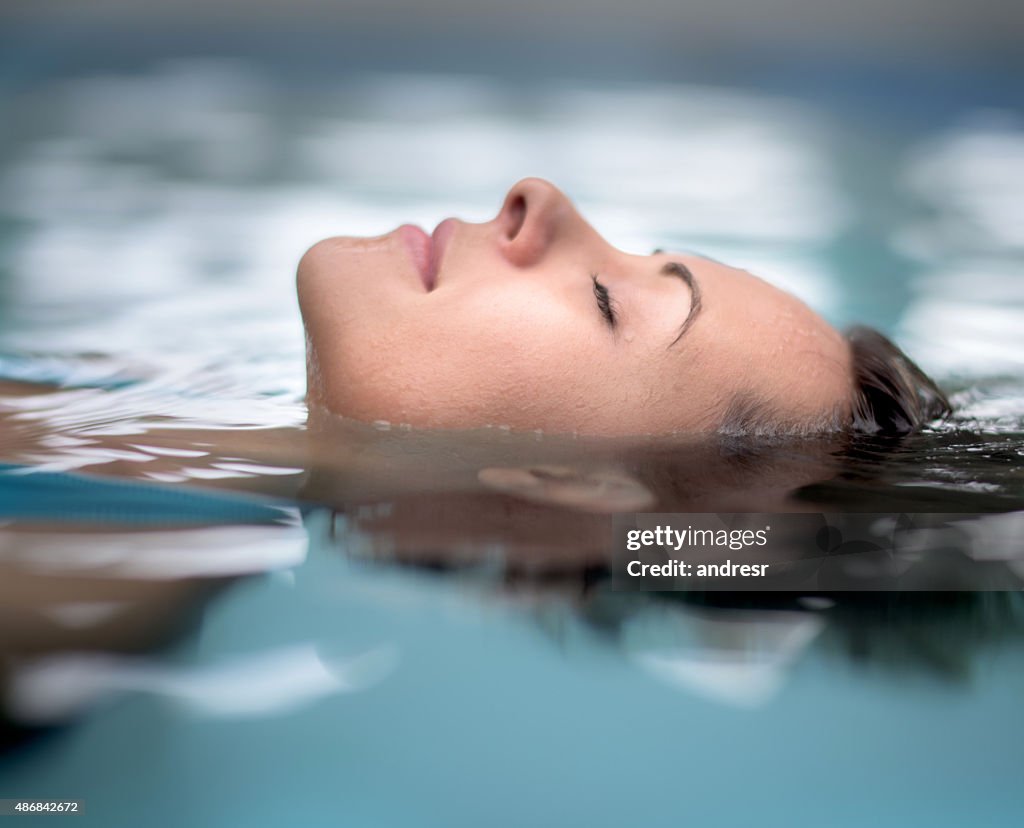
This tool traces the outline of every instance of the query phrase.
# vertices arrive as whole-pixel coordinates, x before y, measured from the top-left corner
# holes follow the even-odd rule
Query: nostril
[[[508,236],[509,240],[514,240],[522,228],[525,219],[526,211],[526,199],[521,195],[516,195],[509,204],[509,221]]]

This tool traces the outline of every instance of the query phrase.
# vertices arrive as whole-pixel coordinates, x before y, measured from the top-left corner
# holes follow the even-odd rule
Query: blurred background
[[[633,252],[680,247],[745,267],[795,292],[837,325],[866,321],[893,336],[955,395],[954,422],[878,460],[864,484],[877,498],[942,494],[944,507],[990,511],[1001,564],[1021,573],[1020,511],[1024,491],[1024,7],[1008,0],[813,0],[431,2],[7,0],[0,7],[0,378],[60,383],[63,393],[0,397],[3,457],[33,469],[0,466],[1,795],[83,798],[86,824],[211,825],[715,825],[966,825],[1019,825],[1024,610],[1018,592],[835,600],[814,595],[727,606],[706,596],[621,596],[581,571],[575,579],[517,583],[494,565],[509,536],[467,539],[477,564],[449,570],[381,562],[360,523],[386,522],[394,503],[368,503],[343,515],[309,502],[214,501],[199,486],[218,480],[229,488],[302,476],[305,469],[213,453],[209,442],[168,447],[174,429],[271,429],[300,434],[305,421],[303,333],[293,293],[294,268],[304,248],[328,234],[381,234],[404,222],[492,218],[513,181],[534,174],[557,182],[610,241]],[[150,486],[72,474],[131,469]]]
[[[172,341],[179,370],[245,356],[285,394],[301,393],[301,337],[290,281],[300,251],[323,235],[385,232],[405,220],[432,225],[452,213],[476,221],[492,217],[508,185],[523,175],[546,175],[564,188],[611,241],[639,252],[657,245],[697,250],[750,269],[795,291],[837,324],[863,320],[896,336],[930,369],[945,376],[1000,377],[1022,366],[1020,265],[1024,249],[1024,110],[1019,43],[1024,23],[1020,5],[1000,0],[850,3],[779,0],[679,4],[652,0],[505,4],[441,2],[189,2],[151,6],[116,0],[71,3],[8,0],[0,11],[0,287],[4,320],[0,349],[103,354],[163,366]],[[183,343],[177,332],[188,319],[195,335]]]

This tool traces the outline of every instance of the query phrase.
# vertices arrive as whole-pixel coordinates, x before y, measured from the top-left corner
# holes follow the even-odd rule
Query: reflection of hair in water
[[[830,412],[812,424],[786,423],[769,403],[755,395],[741,393],[731,401],[720,430],[723,435],[767,436],[779,433],[819,433],[846,429],[859,434],[905,434],[917,430],[932,420],[951,413],[950,403],[937,385],[896,345],[876,330],[863,326],[854,326],[845,333],[851,352],[853,394],[851,412]]]
[[[647,632],[670,639],[677,627],[712,630],[716,624],[692,624],[692,616],[727,623],[793,619],[812,626],[824,621],[815,649],[822,654],[836,654],[867,669],[921,673],[955,683],[967,681],[979,652],[1024,644],[1024,599],[1019,593],[971,591],[967,580],[963,592],[717,592],[631,593],[613,590],[608,562],[611,528],[608,516],[522,503],[501,494],[476,492],[429,498],[415,505],[396,500],[385,527],[355,519],[351,524],[371,534],[383,528],[393,548],[380,557],[444,573],[460,570],[459,584],[476,581],[481,589],[511,593],[538,608],[540,620],[571,613],[617,648],[631,648],[638,621]],[[657,496],[653,511],[786,511],[781,501],[797,492],[798,508],[813,509],[830,490],[807,482],[841,477],[839,507],[877,511],[961,511],[967,501],[971,511],[1004,511],[1006,501],[926,488],[922,490],[887,484],[884,476],[892,449],[901,437],[882,434],[824,440],[716,439],[687,444],[658,443],[632,447],[621,455],[626,468]],[[942,576],[948,559],[926,556],[917,566]],[[879,450],[850,457],[850,449],[865,442]],[[918,452],[913,441],[930,439],[923,435],[904,441],[903,455]],[[435,532],[440,524],[459,531],[442,539]],[[944,577],[933,581],[948,590],[954,582]]]

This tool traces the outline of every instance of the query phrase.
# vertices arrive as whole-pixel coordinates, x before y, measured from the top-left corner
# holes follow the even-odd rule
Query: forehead
[[[832,327],[801,300],[749,271],[724,264],[713,259],[690,253],[664,256],[665,261],[679,261],[687,265],[699,283],[705,305],[712,306],[716,314],[723,317],[746,317],[748,322],[758,328],[763,323],[793,323],[788,332],[801,335],[823,335],[830,338],[836,333]]]
[[[691,338],[690,349],[701,356],[700,370],[705,376],[716,375],[722,380],[721,387],[752,392],[775,406],[797,414],[812,414],[842,403],[849,395],[849,350],[844,338],[820,316],[799,299],[747,271],[694,255],[686,254],[677,258],[691,269],[702,290],[703,313],[684,339]]]

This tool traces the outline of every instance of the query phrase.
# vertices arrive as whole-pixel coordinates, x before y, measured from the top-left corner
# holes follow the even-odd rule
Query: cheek
[[[434,336],[410,364],[427,378],[425,388],[435,395],[420,402],[425,406],[434,405],[439,414],[459,424],[487,423],[529,427],[550,427],[551,415],[561,409],[580,389],[579,361],[576,356],[587,336],[576,314],[558,304],[537,302],[534,306],[497,297],[470,302],[431,325]]]
[[[420,304],[389,323],[378,317],[367,327],[364,319],[340,338],[334,371],[328,376],[338,411],[363,419],[378,419],[441,427],[469,427],[489,424],[567,430],[575,429],[586,409],[600,405],[595,400],[594,354],[608,347],[567,302],[490,292],[453,301]]]

